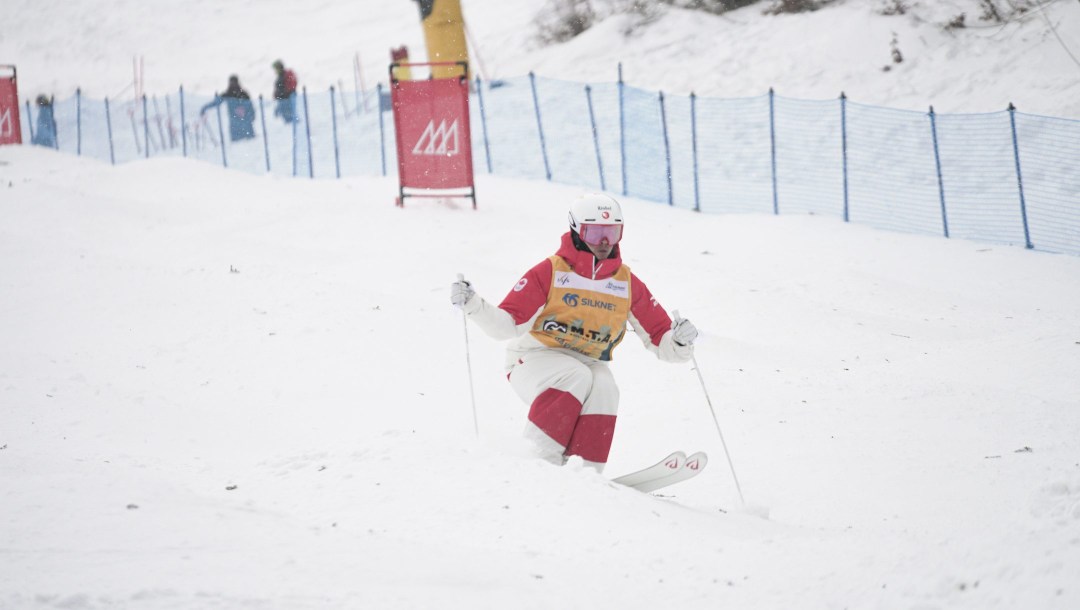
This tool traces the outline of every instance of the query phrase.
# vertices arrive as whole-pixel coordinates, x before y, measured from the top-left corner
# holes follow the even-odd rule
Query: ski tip
[[[633,487],[645,481],[655,478],[661,478],[677,472],[682,469],[685,462],[686,456],[684,452],[680,451],[675,451],[654,464],[644,469],[634,472],[612,479],[613,482]]]
[[[708,464],[708,455],[704,452],[697,452],[685,458],[684,467],[695,471],[703,469]]]
[[[675,451],[662,460],[663,464],[672,470],[676,470],[680,468],[685,464],[687,457],[685,453],[681,451]]]

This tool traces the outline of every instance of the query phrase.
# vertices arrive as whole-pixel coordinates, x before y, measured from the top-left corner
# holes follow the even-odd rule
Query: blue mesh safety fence
[[[505,176],[532,179],[546,179],[544,158],[529,79],[525,76],[500,81],[500,87],[485,87],[483,92],[487,113],[486,122],[493,173]],[[481,150],[478,140],[474,140],[474,168],[484,167],[476,156]],[[476,111],[476,95],[471,95],[472,122],[480,126]]]
[[[846,102],[847,131],[848,199],[849,217],[851,221],[884,229],[927,234],[945,234],[936,166],[932,123],[929,114],[868,106]]]
[[[617,83],[584,84],[530,75],[474,84],[469,98],[474,171],[518,178],[556,181],[710,213],[821,214],[888,230],[953,237],[1080,255],[1080,121],[1027,114],[1013,110],[980,114],[940,114],[883,108],[844,100],[800,100],[769,94],[748,98],[726,99],[662,94]],[[108,101],[77,95],[53,102],[57,149],[114,163],[167,156],[185,156],[249,172],[319,178],[362,175],[397,175],[396,147],[388,94],[300,90],[294,99],[296,119],[288,122],[275,111],[278,101],[254,97],[254,138],[232,139],[227,105],[207,106],[215,98],[176,91],[168,94]],[[23,101],[22,128],[25,143],[36,128],[40,109]]]
[[[838,216],[843,215],[843,191],[840,105],[838,101],[814,101],[789,99],[777,96],[774,103],[777,193],[777,208],[780,213],[808,213]]]
[[[769,100],[768,95],[752,98],[723,100],[697,97],[695,105],[700,210],[704,212],[773,213],[773,203]]]
[[[1080,121],[1024,114],[1017,112],[1016,118],[1022,179],[1032,242],[1037,249],[1080,254],[1080,158]]]
[[[957,115],[939,115],[937,122],[943,180],[944,197],[951,236],[997,243],[1025,244],[1020,202],[1009,116],[1007,112],[983,114]]]

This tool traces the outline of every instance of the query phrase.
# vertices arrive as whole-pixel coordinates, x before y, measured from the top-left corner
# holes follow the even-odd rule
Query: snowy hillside
[[[742,510],[696,374],[689,365],[663,365],[628,340],[615,358],[623,396],[609,475],[631,471],[677,448],[711,452],[710,469],[658,499],[613,485],[581,466],[554,467],[526,458],[519,439],[525,411],[501,374],[502,346],[468,329],[481,439],[474,438],[462,319],[448,304],[448,282],[463,271],[486,297],[498,300],[524,270],[555,249],[572,187],[480,177],[478,212],[422,202],[401,211],[389,205],[396,185],[389,179],[301,180],[250,176],[190,160],[154,160],[113,167],[42,149],[0,147],[0,285],[0,548],[0,608],[547,608],[766,607],[1075,608],[1080,602],[1080,464],[1077,370],[1080,365],[1080,258],[887,233],[816,217],[703,215],[627,199],[626,260],[669,308],[678,308],[703,329],[697,353],[751,511]]]
[[[979,0],[905,0],[910,9],[903,15],[884,16],[883,0],[841,0],[811,14],[766,16],[761,3],[719,16],[672,8],[656,23],[636,28],[627,16],[610,18],[567,43],[541,48],[534,40],[533,17],[543,4],[529,0],[461,0],[474,46],[474,64],[486,78],[520,76],[532,70],[546,77],[607,83],[617,79],[617,64],[622,61],[626,82],[645,88],[718,97],[758,96],[773,87],[784,96],[832,100],[843,91],[855,102],[918,110],[934,105],[939,112],[981,112],[1003,110],[1011,101],[1025,112],[1080,119],[1080,68],[1070,55],[1080,57],[1080,2],[1057,0],[1013,23],[999,25],[982,20]],[[201,0],[118,3],[111,0],[8,0],[0,43],[0,62],[18,65],[23,96],[51,93],[64,98],[80,86],[89,97],[130,96],[134,57],[142,57],[146,91],[161,93],[183,85],[190,91],[206,94],[222,90],[232,72],[254,93],[269,93],[273,79],[270,63],[278,57],[296,68],[304,85],[321,92],[333,84],[355,87],[353,60],[358,53],[366,87],[385,80],[390,48],[407,45],[413,59],[424,59],[423,42],[416,3],[408,0],[307,4],[283,0]],[[966,14],[964,29],[946,29],[959,14]],[[904,60],[895,64],[894,47]]]
[[[531,459],[520,437],[526,410],[505,381],[502,345],[488,338],[449,305],[449,283],[463,272],[487,300],[499,301],[525,270],[554,252],[576,187],[479,175],[477,211],[460,202],[422,201],[394,209],[394,178],[297,179],[241,173],[190,159],[160,158],[117,165],[29,146],[4,146],[0,156],[0,610],[381,609],[715,608],[1069,610],[1080,607],[1080,258],[951,239],[884,232],[818,215],[701,214],[625,197],[624,258],[669,310],[677,309],[701,328],[694,367],[660,363],[628,338],[614,356],[622,403],[610,463],[603,477],[573,461],[562,469]],[[998,110],[1010,99],[1029,112],[1078,117],[1076,68],[1041,20],[947,33],[938,24],[970,1],[911,2],[919,11],[898,18],[878,15],[873,2],[843,1],[815,15],[766,17],[753,7],[715,18],[676,10],[627,39],[617,18],[557,47],[530,49],[519,29],[531,20],[532,1],[462,0],[490,77],[536,71],[563,78],[612,80],[619,60],[632,84],[712,95],[756,95],[771,84],[789,96],[834,97],[840,88],[861,102],[967,111]],[[0,39],[0,61],[18,63],[21,92],[130,97],[131,56],[145,56],[147,89],[220,90],[233,71],[257,93],[270,91],[269,62],[281,56],[315,87],[352,79],[352,54],[360,52],[369,86],[382,75],[389,46],[422,48],[414,3],[407,1],[308,4],[265,0],[118,3],[9,0]],[[675,449],[708,451],[711,465],[699,476],[651,496],[608,481]],[[1045,9],[1064,39],[1080,47],[1080,4],[1056,1]],[[705,394],[714,404],[746,502],[741,502]],[[894,31],[906,60],[884,73]]]

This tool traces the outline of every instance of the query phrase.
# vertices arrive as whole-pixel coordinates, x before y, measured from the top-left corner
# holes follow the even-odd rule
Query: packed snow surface
[[[463,321],[448,302],[448,284],[462,271],[485,297],[498,301],[524,271],[556,249],[573,187],[481,177],[479,207],[423,201],[396,210],[392,177],[313,181],[242,174],[195,161],[170,159],[111,166],[37,148],[0,148],[0,278],[5,296],[0,307],[0,608],[687,607],[1073,608],[1080,604],[1080,411],[1077,404],[1080,357],[1080,258],[885,232],[814,216],[702,215],[626,198],[625,258],[668,308],[677,308],[704,331],[696,350],[705,388],[690,365],[661,364],[630,339],[615,354],[623,401],[608,476],[638,469],[677,448],[710,452],[707,472],[653,497],[617,486],[575,463],[561,469],[528,457],[519,439],[526,412],[502,376],[502,347]],[[747,504],[740,502],[706,399],[706,390],[717,412]],[[470,361],[480,439],[475,436],[467,357]]]
[[[394,208],[395,178],[299,179],[250,175],[187,159],[155,159],[116,166],[32,147],[0,148],[0,609],[373,608],[750,608],[1073,609],[1080,601],[1080,258],[956,240],[884,232],[820,216],[704,215],[625,197],[624,258],[669,311],[677,309],[701,329],[694,366],[659,363],[630,338],[614,354],[623,400],[610,463],[602,476],[574,461],[560,468],[533,459],[520,437],[526,411],[504,379],[502,348],[450,307],[448,284],[463,272],[483,297],[496,302],[557,245],[575,187],[479,175],[477,211],[457,200],[422,200]],[[947,34],[927,19],[879,16],[871,2],[846,1],[813,16],[770,18],[751,8],[715,18],[677,11],[626,38],[617,18],[564,45],[531,51],[515,27],[530,21],[533,2],[463,1],[488,72],[508,77],[534,68],[568,78],[602,78],[618,60],[640,86],[748,96],[771,84],[791,96],[832,97],[834,90],[884,105],[944,104],[950,110],[997,110],[1010,99],[1032,112],[1077,117],[1077,78],[1042,20]],[[89,95],[114,95],[129,82],[131,54],[145,53],[147,90],[187,85],[213,92],[235,71],[256,90],[269,90],[269,62],[280,56],[315,84],[351,78],[351,54],[360,51],[372,76],[390,45],[422,48],[415,3],[157,2],[15,2],[0,40],[0,59],[16,61],[23,95],[81,85]],[[704,474],[652,495],[617,486],[607,479],[647,465],[676,449],[710,453]],[[1080,30],[1080,5],[1058,1],[1045,9],[1066,40]],[[906,61],[885,74],[889,43],[876,33],[897,31]],[[812,52],[779,35],[832,36]],[[963,2],[912,3],[943,17]],[[987,39],[977,56],[948,37]],[[713,32],[739,32],[755,33],[738,48]],[[710,402],[731,456],[725,457]]]

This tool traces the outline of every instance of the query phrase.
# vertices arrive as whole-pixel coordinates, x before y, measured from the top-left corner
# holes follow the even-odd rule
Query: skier
[[[43,94],[37,96],[35,102],[38,107],[38,114],[36,124],[37,131],[34,133],[31,144],[52,148],[57,148],[56,128],[56,124],[54,112],[54,99]]]
[[[273,96],[276,101],[274,115],[279,116],[287,123],[296,122],[297,118],[295,110],[295,94],[298,82],[294,71],[285,67],[281,59],[277,59],[272,65],[276,75],[273,92]]]
[[[451,284],[451,301],[495,340],[513,339],[507,346],[506,363],[510,384],[521,399],[530,406],[524,435],[534,441],[539,456],[561,466],[569,456],[579,455],[587,465],[601,472],[606,464],[613,437],[620,393],[608,365],[614,349],[624,337],[628,321],[646,347],[664,361],[684,362],[692,358],[697,329],[686,319],[671,320],[643,282],[622,263],[619,244],[623,231],[623,216],[619,203],[608,195],[590,192],[573,200],[569,213],[570,231],[564,234],[557,253],[529,270],[496,308],[476,294],[470,283],[462,278]]]
[[[201,115],[225,102],[229,119],[230,136],[231,142],[255,137],[254,126],[255,111],[249,95],[241,86],[237,75],[231,75],[225,92],[216,95],[214,100],[204,105],[200,111]]]

